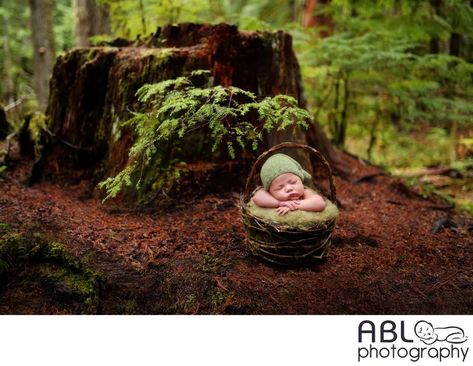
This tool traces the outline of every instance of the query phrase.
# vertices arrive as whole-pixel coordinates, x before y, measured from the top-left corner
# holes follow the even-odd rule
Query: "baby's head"
[[[431,323],[424,321],[420,321],[418,322],[417,322],[414,328],[415,328],[415,332],[418,337],[422,339],[429,339],[433,336],[434,332],[434,329]]]
[[[296,200],[302,197],[304,193],[304,186],[300,177],[292,173],[284,173],[280,175],[273,180],[269,188],[269,193],[275,198],[280,201]]]
[[[284,154],[275,154],[266,160],[261,169],[260,175],[264,189],[270,193],[275,198],[280,201],[295,200],[301,198],[304,193],[304,188],[303,181],[311,178],[310,174],[304,170],[298,162],[292,158]]]

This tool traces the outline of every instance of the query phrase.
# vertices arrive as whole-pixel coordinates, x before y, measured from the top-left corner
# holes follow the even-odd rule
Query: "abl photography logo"
[[[463,362],[467,359],[469,350],[469,339],[461,327],[454,325],[433,324],[424,320],[413,322],[385,320],[377,324],[369,320],[362,320],[358,326],[358,351],[357,358],[359,363],[368,360],[381,360],[386,359],[416,362],[427,359],[440,361],[453,360]]]

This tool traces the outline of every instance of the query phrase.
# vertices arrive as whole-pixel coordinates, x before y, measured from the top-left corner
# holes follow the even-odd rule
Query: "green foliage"
[[[409,39],[416,42],[427,41],[433,38],[447,39],[453,31],[470,36],[473,30],[473,10],[468,0],[446,0],[439,2],[439,6],[435,7],[434,3],[430,1],[392,0],[359,0],[355,1],[347,0],[331,0],[329,5],[324,11],[333,18],[339,31],[358,30],[362,33],[381,28],[391,33],[396,37],[402,34]]]
[[[240,29],[250,30],[263,29],[274,29],[283,27],[287,23],[297,21],[303,8],[303,0],[290,1],[284,0],[172,0],[159,1],[149,0],[119,0],[99,0],[100,3],[108,4],[111,12],[112,26],[114,35],[127,38],[134,38],[139,35],[148,35],[154,32],[158,26],[184,22],[212,23],[214,24],[223,22],[238,25]]]
[[[441,54],[433,55],[429,54],[415,58],[409,65],[409,78],[404,77],[403,81],[400,76],[388,86],[388,92],[398,107],[401,114],[401,118],[409,124],[426,121],[435,126],[449,127],[454,121],[462,124],[471,124],[471,117],[473,113],[473,106],[471,102],[473,98],[473,87],[470,81],[473,76],[473,65],[459,58]]]
[[[466,200],[462,200],[458,205],[458,208],[473,217],[473,204],[471,201],[464,199]]]
[[[456,143],[460,142],[469,148],[469,138],[458,139],[463,135],[471,137],[473,109],[473,70],[471,49],[473,29],[473,8],[469,2],[460,0],[443,1],[439,9],[434,9],[431,2],[397,0],[377,1],[359,0],[355,2],[346,0],[332,0],[319,15],[325,14],[332,17],[334,33],[324,39],[319,36],[320,29],[292,28],[296,49],[301,65],[305,91],[310,109],[316,120],[326,128],[335,143],[394,172],[398,168],[442,165],[454,167],[464,162],[455,160]],[[461,36],[460,57],[449,55],[449,43],[454,32]],[[465,195],[459,205],[468,208],[467,199],[471,186],[463,185],[462,195],[455,193],[458,197]],[[438,51],[431,54],[432,44],[438,43]],[[430,187],[424,187],[422,191],[427,192]]]
[[[8,105],[16,101],[21,101],[14,110],[12,121],[18,122],[22,119],[21,115],[37,109],[33,87],[32,75],[33,55],[30,24],[30,8],[27,0],[18,0],[16,1],[0,1],[0,57],[0,104]],[[56,50],[60,53],[73,46],[71,0],[55,0],[53,19]]]
[[[452,162],[451,167],[459,172],[463,175],[469,175],[467,174],[473,171],[473,157],[470,157],[463,160],[460,160]]]
[[[0,180],[2,180],[5,173],[7,169],[7,166],[1,163],[0,164]]]
[[[211,2],[199,0],[164,0],[160,1],[148,0],[122,0],[118,1],[114,0],[99,0],[99,2],[109,5],[112,23],[112,30],[115,36],[127,38],[134,38],[139,35],[146,36],[156,31],[156,28],[161,25],[182,22],[202,22],[211,10]]]
[[[73,26],[74,21],[72,15],[71,0],[55,0],[54,5],[55,6],[53,15],[54,31],[56,48],[56,52],[60,54],[66,51],[74,45]]]
[[[18,94],[25,95],[31,88],[31,82],[30,77],[32,66],[32,54],[31,39],[29,27],[29,9],[27,0],[2,2],[0,9],[0,43],[2,46],[0,49],[0,103],[4,101],[9,102],[17,98]]]
[[[427,123],[414,128],[408,132],[403,132],[396,130],[395,126],[387,125],[378,131],[376,135],[376,142],[371,151],[371,155],[368,155],[367,148],[370,142],[370,138],[366,132],[366,128],[358,124],[349,126],[347,134],[351,137],[346,142],[346,150],[357,152],[359,156],[365,159],[369,159],[374,164],[381,166],[395,174],[398,169],[411,167],[416,168],[424,166],[447,166],[452,164],[451,158],[454,148],[451,137],[445,129],[437,127],[431,128]]]
[[[330,37],[320,40],[313,46],[307,45],[301,55],[303,70],[314,115],[323,125],[327,126],[336,144],[344,146],[346,129],[349,124],[361,124],[368,132],[377,119],[382,121],[376,129],[392,123],[398,123],[398,127],[407,131],[417,123],[428,122],[434,126],[449,128],[453,122],[463,124],[471,123],[473,87],[470,81],[473,77],[473,65],[457,57],[439,54],[414,54],[417,45],[404,37],[395,38],[392,34],[381,30],[374,30],[369,33],[362,34],[352,33],[337,33]]]
[[[129,152],[130,162],[128,166],[114,177],[108,178],[98,186],[107,190],[107,199],[116,196],[124,186],[134,185],[138,191],[142,188],[142,172],[158,160],[161,169],[168,171],[175,167],[176,160],[167,161],[162,158],[162,151],[168,148],[169,144],[176,146],[182,143],[185,137],[197,131],[205,134],[206,143],[210,144],[213,153],[222,145],[226,146],[229,155],[235,159],[237,150],[257,149],[263,137],[263,132],[284,130],[288,128],[307,127],[310,116],[307,111],[298,108],[296,99],[285,95],[279,95],[258,100],[255,94],[236,87],[211,86],[210,72],[203,70],[192,71],[190,76],[165,81],[155,84],[147,84],[140,88],[136,94],[146,112],[136,112],[131,119],[123,123],[124,127],[132,128],[136,135],[136,140]],[[137,178],[134,183],[134,173]]]
[[[29,131],[31,135],[32,139],[36,146],[39,143],[41,135],[43,132],[47,125],[48,117],[44,114],[41,112],[34,112],[31,117],[31,118],[29,126]]]
[[[214,23],[224,22],[237,25],[241,29],[248,30],[275,29],[287,28],[288,24],[296,22],[300,19],[304,1],[302,0],[289,1],[285,0],[241,0],[237,1],[223,0],[211,0],[211,11],[207,16],[207,21]]]

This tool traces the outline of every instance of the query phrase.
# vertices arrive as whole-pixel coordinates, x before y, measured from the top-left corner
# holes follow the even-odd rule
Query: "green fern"
[[[244,150],[249,149],[256,150],[262,140],[263,132],[278,131],[297,126],[307,128],[310,115],[306,110],[299,108],[295,98],[285,95],[280,95],[259,100],[255,94],[237,87],[209,86],[212,82],[210,72],[205,70],[196,70],[188,76],[142,86],[136,93],[138,100],[143,103],[144,112],[135,112],[131,119],[122,123],[122,127],[131,128],[137,136],[129,152],[129,164],[114,177],[108,178],[99,184],[99,188],[105,189],[107,194],[105,200],[115,197],[123,188],[131,186],[138,191],[145,188],[142,184],[143,172],[151,168],[159,170],[165,177],[179,177],[180,171],[175,169],[176,159],[169,159],[163,152],[171,142],[173,147],[183,143],[185,137],[198,130],[205,131],[212,152],[216,152],[222,145],[226,146],[229,156],[234,160],[237,156],[237,148]],[[155,182],[153,188],[158,189]]]

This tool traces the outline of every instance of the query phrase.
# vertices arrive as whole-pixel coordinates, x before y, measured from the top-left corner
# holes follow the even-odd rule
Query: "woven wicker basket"
[[[247,205],[255,191],[256,179],[261,166],[268,157],[281,149],[292,148],[298,148],[307,151],[317,159],[325,169],[323,173],[328,179],[330,191],[329,196],[330,201],[336,205],[336,193],[330,166],[322,154],[313,148],[306,145],[286,142],[273,147],[259,156],[252,168],[247,179],[244,193],[240,197],[241,216],[246,230],[246,239],[248,247],[251,253],[272,263],[282,265],[297,265],[324,258],[328,253],[331,243],[331,236],[336,223],[336,217],[331,218],[321,226],[299,228],[266,221],[250,212]]]

